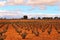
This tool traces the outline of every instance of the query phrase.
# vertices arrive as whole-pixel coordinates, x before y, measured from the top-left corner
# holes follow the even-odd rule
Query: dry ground
[[[3,26],[4,28],[7,24],[8,25],[8,29],[6,33],[3,33],[7,36],[6,39],[3,40],[60,40],[60,35],[56,30],[54,26],[52,26],[52,30],[50,34],[48,34],[47,30],[50,30],[48,28],[44,31],[46,32],[42,32],[38,27],[39,35],[40,36],[35,36],[35,35],[31,33],[31,29],[30,31],[23,30],[23,32],[26,31],[28,33],[25,39],[22,39],[21,35],[18,34],[20,33],[17,33],[15,29],[12,25],[11,23],[16,22],[20,22],[18,23],[23,22],[23,23],[26,22],[30,22],[37,23],[35,22],[45,23],[41,25],[45,25],[44,24],[49,22],[54,23],[55,22],[60,23],[60,20],[0,20],[0,23],[6,22],[6,24],[8,21],[9,25],[7,23],[5,26]],[[38,26],[37,24],[36,26]],[[22,23],[22,25],[23,25],[23,24]],[[33,27],[33,26],[32,25],[32,27]]]

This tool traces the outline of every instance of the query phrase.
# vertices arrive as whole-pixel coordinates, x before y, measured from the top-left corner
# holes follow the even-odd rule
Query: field
[[[0,40],[60,40],[60,20],[54,19],[56,20],[49,19],[51,20],[45,20],[47,19],[43,20],[0,20]]]

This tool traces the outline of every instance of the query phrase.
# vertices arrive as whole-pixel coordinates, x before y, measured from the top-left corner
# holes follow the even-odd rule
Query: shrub
[[[37,31],[33,31],[31,32],[37,36],[39,36],[39,32]]]
[[[2,40],[6,39],[6,35],[4,34],[3,36],[2,33],[0,33],[0,40]]]
[[[23,40],[24,39],[25,39],[27,35],[27,33],[25,32],[21,34]]]

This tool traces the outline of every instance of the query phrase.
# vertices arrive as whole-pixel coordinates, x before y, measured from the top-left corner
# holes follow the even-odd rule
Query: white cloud
[[[23,14],[28,16],[28,18],[35,17],[33,18],[42,17],[40,18],[45,17],[60,17],[60,14],[56,14],[46,13],[47,14],[41,13],[23,13]]]
[[[13,16],[14,16],[21,15],[19,16],[23,15],[21,11],[10,11],[4,10],[0,10],[0,16],[8,15]]]
[[[10,5],[20,5],[24,3],[23,0],[7,0],[7,4]]]
[[[57,5],[60,9],[60,0],[8,0],[6,1],[0,1],[0,6],[10,5],[14,6],[12,5],[22,5],[35,7],[37,6],[41,8],[39,9],[46,9],[47,4],[49,6],[53,6]]]
[[[6,1],[0,1],[0,6],[2,6],[6,5]]]
[[[35,17],[35,18],[39,17],[43,18],[41,17],[56,17],[54,16],[60,17],[60,14],[52,14],[48,13],[50,14],[46,13],[47,14],[41,13],[27,13],[19,11],[10,11],[4,10],[0,10],[0,17],[2,17],[6,18],[4,17],[9,18],[20,18],[24,16],[25,15],[29,16],[28,17],[28,18]]]

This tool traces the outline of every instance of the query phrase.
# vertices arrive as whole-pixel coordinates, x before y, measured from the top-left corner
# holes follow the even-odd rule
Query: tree
[[[54,17],[54,19],[58,19],[58,17]]]
[[[24,14],[23,19],[28,19],[27,15],[25,15]]]
[[[32,18],[30,19],[34,19],[36,18]]]
[[[39,16],[38,19],[41,19]]]
[[[54,19],[60,19],[60,17],[54,17]]]
[[[51,17],[44,17],[41,19],[54,19]]]

